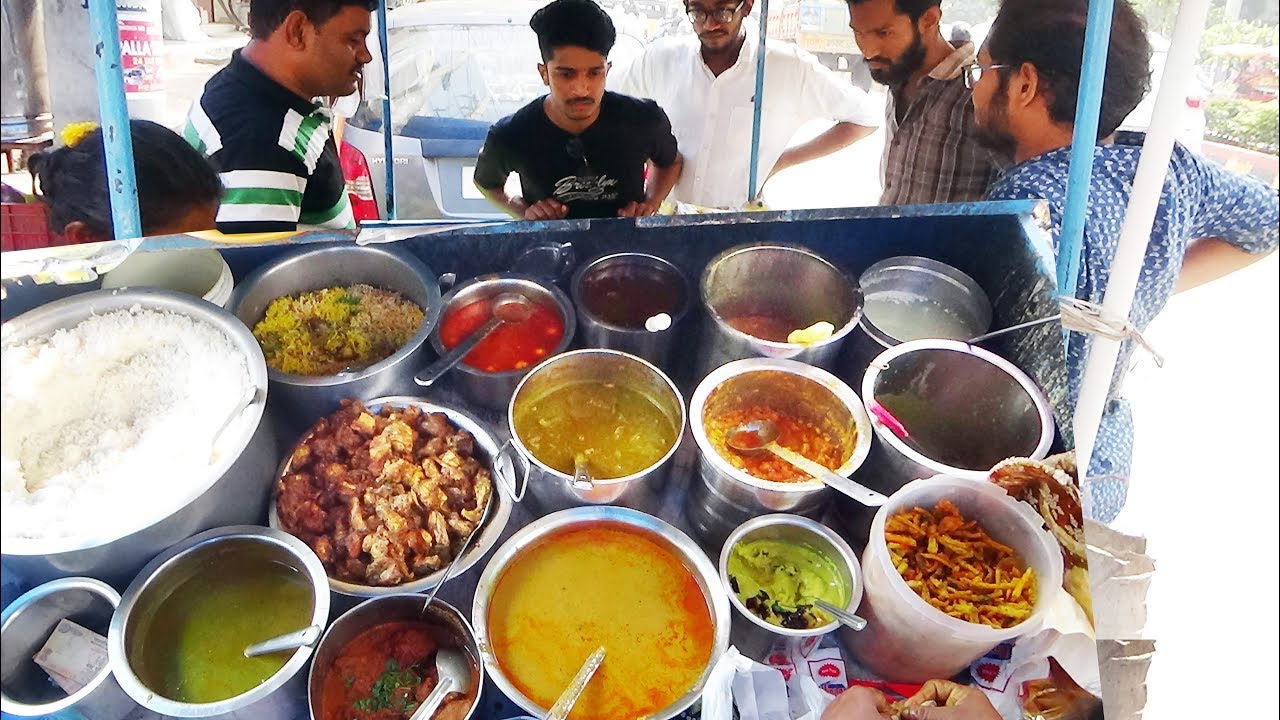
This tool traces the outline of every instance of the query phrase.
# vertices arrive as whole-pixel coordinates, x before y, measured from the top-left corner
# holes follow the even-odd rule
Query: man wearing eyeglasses
[[[747,21],[754,0],[686,0],[685,9],[697,37],[660,38],[629,66],[612,75],[609,86],[620,92],[653,99],[668,113],[687,165],[671,196],[676,201],[709,208],[739,209],[758,199],[747,197],[756,82],[758,31]],[[879,123],[878,111],[866,94],[822,65],[814,56],[789,43],[770,41],[767,45],[757,178],[761,183],[782,170],[833,153],[874,132]],[[788,148],[797,130],[813,120],[831,120],[835,125],[811,140]]]
[[[605,79],[610,67],[607,58],[617,36],[609,16],[591,0],[556,0],[535,13],[529,23],[537,35],[543,61],[537,68],[550,92],[493,125],[479,154],[474,174],[475,183],[490,201],[515,217],[533,220],[572,218],[633,217],[655,214],[680,175],[682,162],[667,116],[655,103],[605,91]],[[515,196],[504,189],[512,171],[519,176],[521,192]],[[653,167],[646,187],[646,163]]]
[[[990,190],[990,199],[1042,199],[1048,202],[1052,238],[1056,250],[1064,213],[1089,0],[1038,0],[1004,4],[970,73],[976,117],[983,141],[1015,163]],[[1280,239],[1280,202],[1275,189],[1258,180],[1222,169],[1176,144],[1171,155],[1130,316],[1133,325],[1143,331],[1175,293],[1206,283],[1254,263],[1275,250]],[[1100,303],[1107,288],[1142,149],[1141,137],[1112,136],[1149,90],[1151,49],[1143,20],[1126,0],[1115,0],[1086,215],[1077,296]],[[1124,505],[1133,443],[1131,411],[1118,392],[1136,343],[1126,340],[1114,371],[1093,457],[1081,486],[1086,516],[1109,523]],[[1092,337],[1072,332],[1067,348],[1069,404],[1075,405]]]
[[[973,61],[976,51],[972,42],[954,46],[942,36],[940,0],[849,0],[850,25],[873,79],[890,89],[886,112],[886,142],[881,164],[882,205],[898,205],[979,201],[999,172],[995,157],[978,143],[970,93],[961,70]]]

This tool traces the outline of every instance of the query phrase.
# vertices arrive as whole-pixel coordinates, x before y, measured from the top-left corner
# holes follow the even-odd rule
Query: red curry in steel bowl
[[[558,309],[547,304],[534,301],[530,316],[522,322],[504,322],[465,356],[463,362],[476,369],[488,372],[503,372],[528,368],[537,364],[553,353],[565,333],[564,321]],[[446,349],[451,349],[469,337],[489,321],[493,314],[492,309],[493,297],[470,302],[450,312],[442,319],[439,332],[440,340]]]
[[[420,595],[395,595],[368,600],[337,619],[321,641],[310,677],[311,720],[407,720],[437,684],[436,655],[443,647],[460,650],[467,658],[472,680],[465,692],[449,692],[433,720],[465,720],[471,716],[484,680],[477,661],[474,635],[465,619],[446,603],[435,601],[425,616],[421,614],[425,598]]]

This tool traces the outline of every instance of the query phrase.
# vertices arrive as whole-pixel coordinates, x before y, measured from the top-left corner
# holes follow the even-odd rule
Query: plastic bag
[[[703,693],[701,720],[734,720],[734,709],[736,705],[738,720],[818,720],[833,698],[827,691],[819,687],[809,675],[796,673],[785,676],[781,669],[758,663],[740,654],[736,648],[730,647],[712,670]]]

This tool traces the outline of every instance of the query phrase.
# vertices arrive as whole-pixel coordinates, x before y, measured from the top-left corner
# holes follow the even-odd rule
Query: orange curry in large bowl
[[[485,623],[489,648],[500,675],[525,697],[544,711],[554,703],[588,657],[601,645],[606,649],[605,659],[571,712],[573,720],[603,720],[669,716],[681,700],[700,687],[718,650],[717,626],[704,589],[684,559],[660,537],[628,523],[605,521],[573,524],[542,535],[518,550],[501,571],[489,595]]]

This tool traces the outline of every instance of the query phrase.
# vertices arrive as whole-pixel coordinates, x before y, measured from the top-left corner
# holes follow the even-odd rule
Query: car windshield
[[[512,113],[545,91],[536,69],[538,51],[535,36],[523,25],[498,25],[433,24],[393,28],[389,34],[393,131],[399,132],[413,116],[456,118],[492,122]],[[379,93],[368,93],[360,111],[352,121],[355,125],[369,129],[380,127],[382,111]]]

